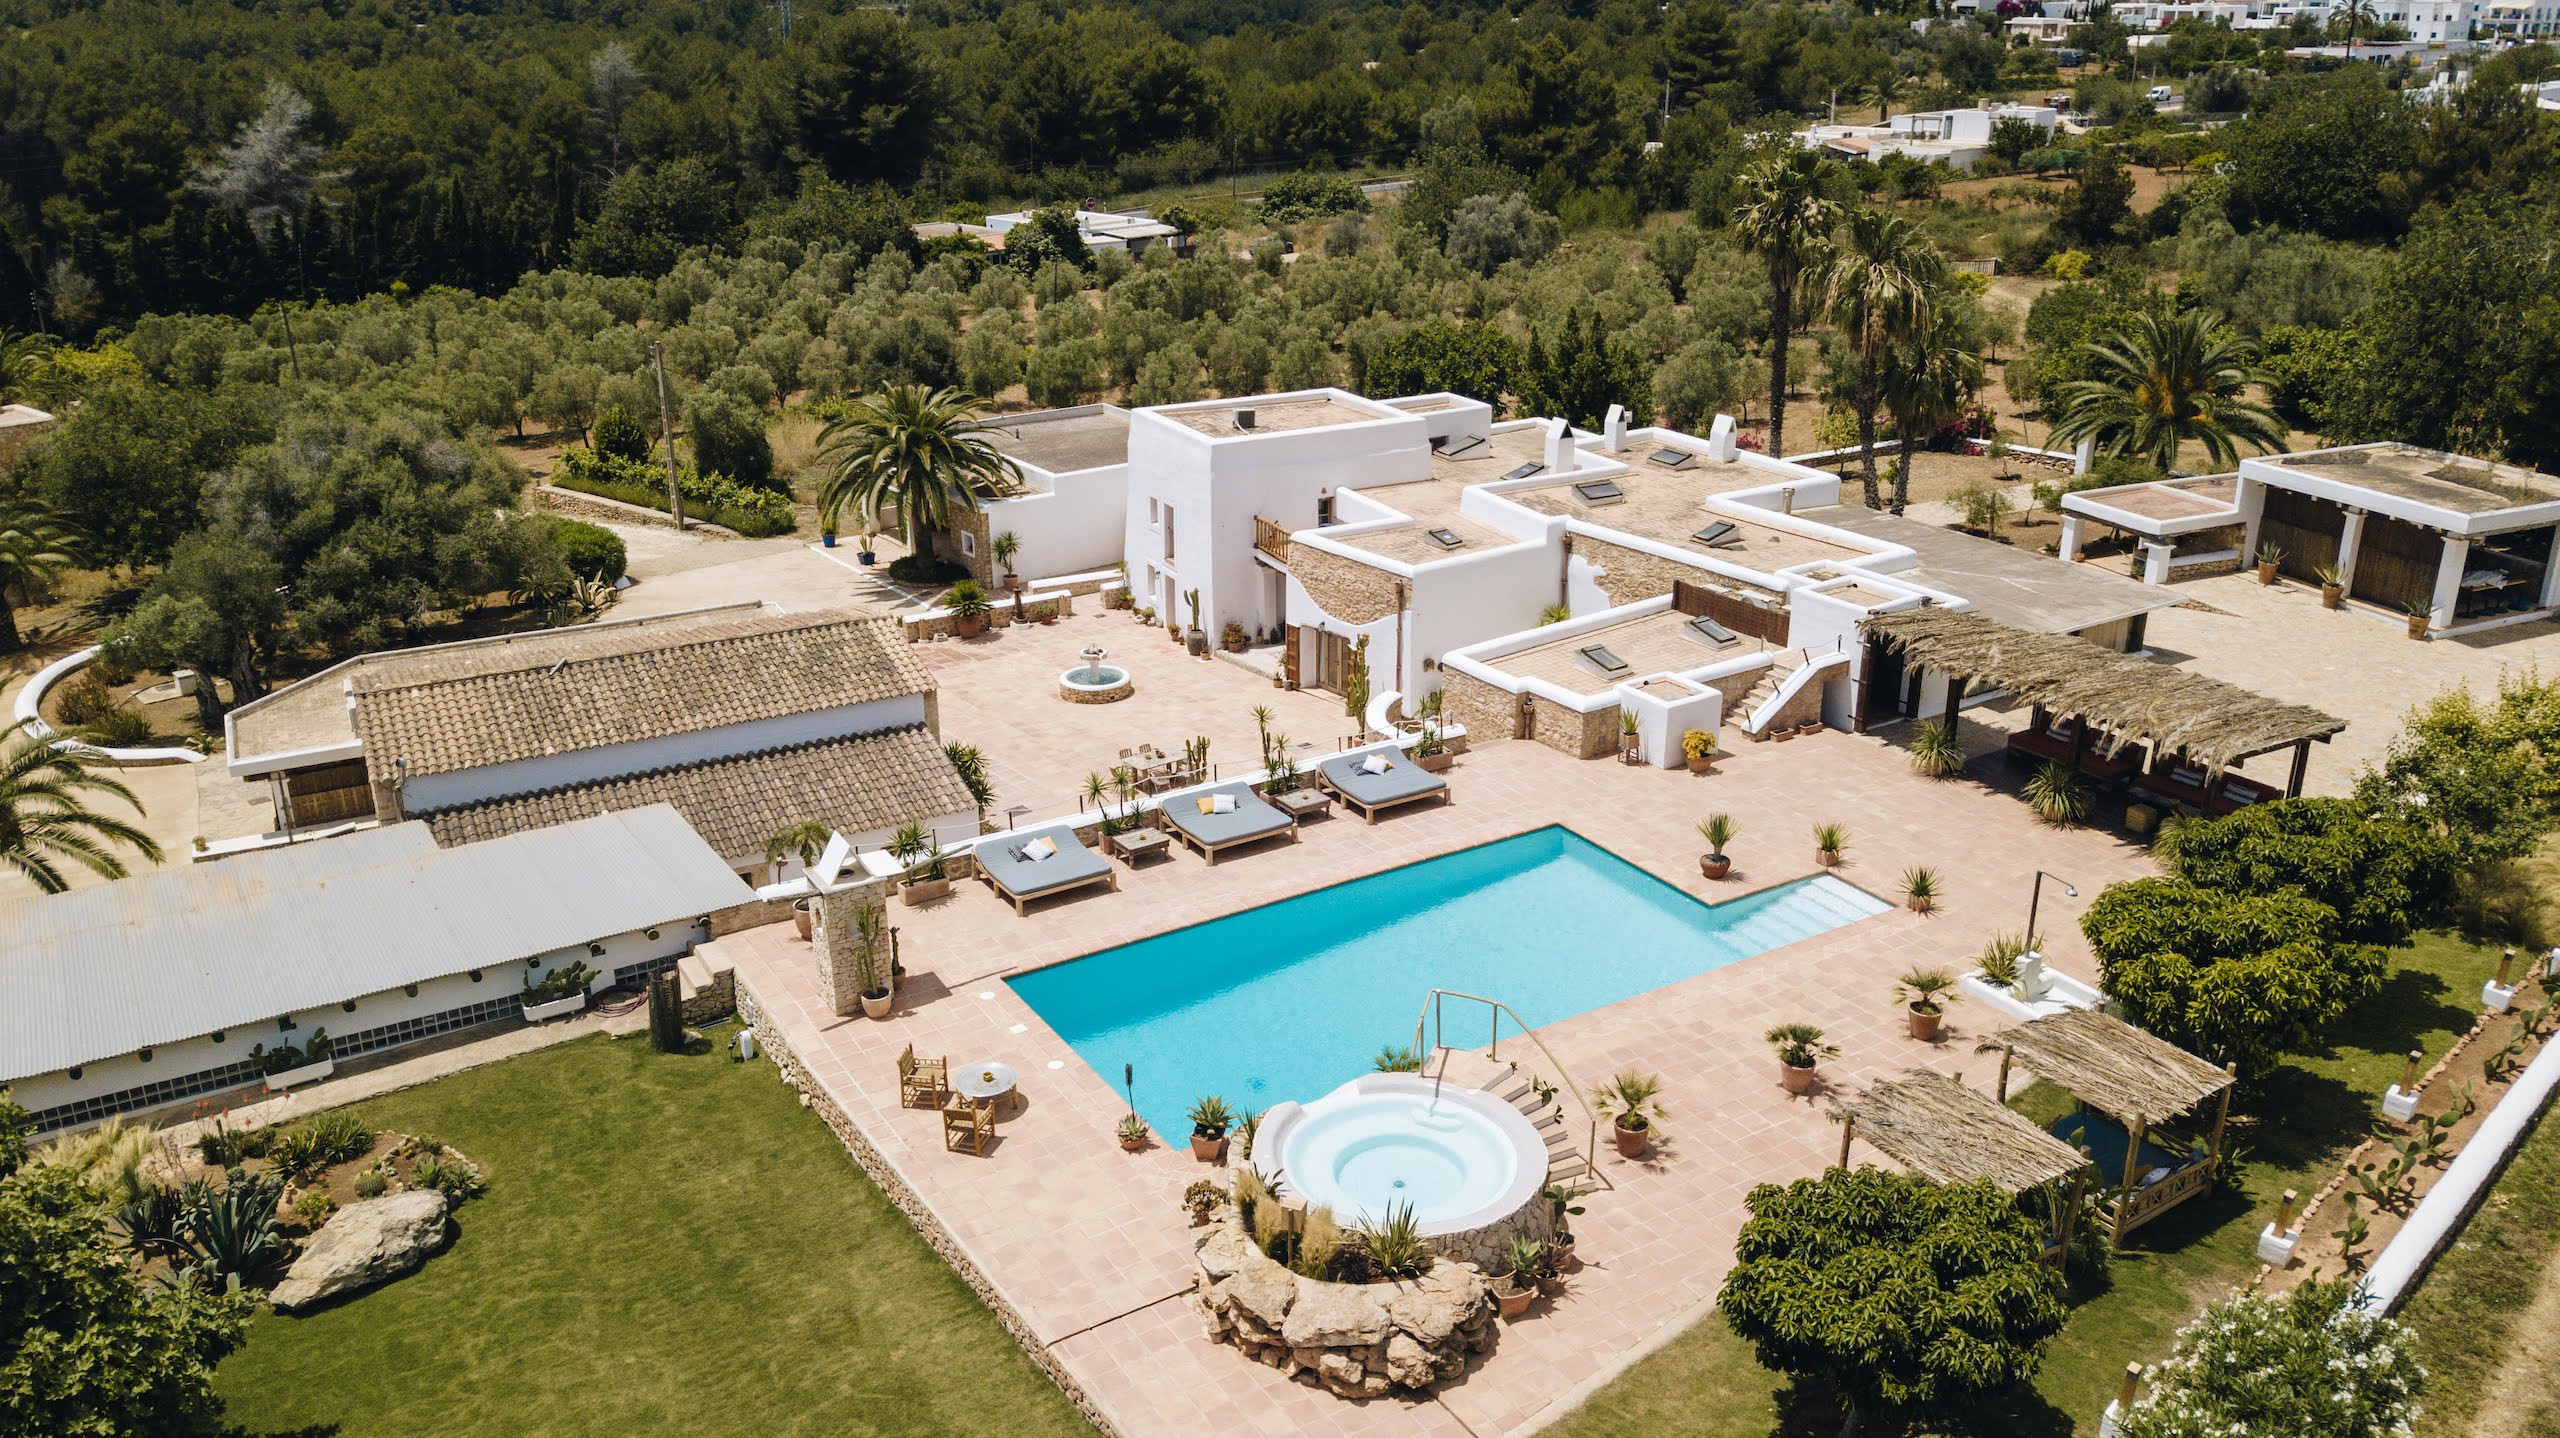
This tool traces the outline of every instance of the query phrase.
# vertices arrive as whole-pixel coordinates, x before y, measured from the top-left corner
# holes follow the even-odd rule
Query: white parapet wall
[[[56,737],[57,731],[40,716],[44,694],[74,671],[94,660],[101,650],[95,645],[70,653],[39,670],[20,691],[13,705],[13,720],[27,723],[30,736],[48,741],[58,750],[85,750],[116,764],[149,765],[203,762],[206,756],[184,748],[145,747],[141,748],[102,748],[85,745],[73,739]],[[199,682],[211,683],[209,677]]]
[[[2376,1257],[2358,1289],[2359,1300],[2369,1311],[2392,1312],[2399,1307],[2495,1180],[2511,1152],[2551,1102],[2555,1089],[2560,1089],[2560,1042],[2546,1042],[2539,1054],[2484,1120],[2395,1236]]]

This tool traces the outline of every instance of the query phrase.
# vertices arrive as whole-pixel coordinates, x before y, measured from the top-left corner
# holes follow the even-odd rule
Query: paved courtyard
[[[1910,1039],[1892,982],[1914,963],[1960,969],[1994,929],[2020,927],[2034,869],[2063,873],[2086,894],[2149,869],[2146,854],[2102,831],[2047,829],[2011,797],[1971,781],[1922,781],[1885,742],[1837,733],[1740,749],[1708,777],[1572,760],[1524,741],[1497,743],[1462,757],[1451,773],[1455,804],[1402,811],[1371,827],[1343,815],[1309,822],[1301,842],[1234,851],[1212,869],[1186,854],[1122,876],[1122,889],[1054,902],[1021,919],[977,883],[929,906],[892,908],[910,978],[896,1015],[882,1023],[825,1012],[807,946],[779,925],[721,939],[742,986],[841,1107],[1126,1438],[1221,1433],[1517,1434],[1553,1419],[1634,1358],[1698,1319],[1722,1280],[1750,1187],[1817,1173],[1838,1151],[1822,1101],[1785,1095],[1761,1030],[1789,1019],[1819,1023],[1845,1051],[1824,1070],[1833,1094],[1924,1064],[1988,1087],[1994,1066],[1973,1049],[1993,1016],[1959,1005],[1938,1044]],[[1607,1183],[1575,1225],[1587,1263],[1566,1292],[1507,1328],[1495,1353],[1431,1401],[1351,1403],[1294,1383],[1208,1340],[1186,1301],[1190,1240],[1177,1195],[1203,1169],[1178,1148],[1122,1154],[1112,1136],[1126,1105],[1004,983],[1005,975],[1558,821],[1689,893],[1716,901],[1814,872],[1809,826],[1834,818],[1853,833],[1844,877],[1888,897],[1907,864],[1935,865],[1944,897],[1928,916],[1899,910],[1541,1029],[1571,1083],[1585,1090],[1623,1069],[1661,1074],[1669,1117],[1658,1152],[1641,1162],[1601,1155]],[[1088,748],[1090,719],[1045,691],[1015,686],[1000,716],[954,701],[1003,660],[940,644],[947,734],[984,744],[1000,773],[1043,774],[1086,763],[1040,756],[1047,740]],[[921,1055],[1013,1064],[1026,1098],[986,1157],[944,1153],[935,1114],[898,1107],[894,1060],[910,1042]],[[1234,666],[1182,660],[1159,638],[1165,660],[1139,663],[1142,696],[1156,667],[1190,667],[1214,713],[1264,695]],[[1736,874],[1713,885],[1699,878],[1694,823],[1712,807],[1740,819]],[[2045,920],[2060,968],[2088,972],[2072,921],[2081,906],[2047,887]],[[1411,1023],[1402,1011],[1374,1016],[1383,1032]]]

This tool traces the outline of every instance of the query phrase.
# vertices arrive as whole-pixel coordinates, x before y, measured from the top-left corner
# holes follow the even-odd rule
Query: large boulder
[[[417,1268],[443,1244],[447,1229],[448,1201],[440,1191],[420,1189],[354,1203],[339,1211],[310,1240],[269,1298],[279,1311],[296,1312],[337,1296],[364,1290]]]
[[[1289,1309],[1282,1330],[1283,1340],[1293,1347],[1364,1348],[1384,1341],[1388,1330],[1388,1315],[1377,1291],[1380,1286],[1324,1282],[1295,1275],[1295,1301]]]

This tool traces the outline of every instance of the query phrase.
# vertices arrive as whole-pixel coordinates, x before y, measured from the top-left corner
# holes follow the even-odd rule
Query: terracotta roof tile
[[[920,725],[859,736],[820,741],[498,798],[410,816],[426,821],[440,845],[468,843],[661,802],[671,804],[715,851],[731,861],[761,856],[771,834],[803,820],[818,820],[849,836],[972,809],[972,800],[933,736]]]
[[[532,650],[454,650],[401,666],[395,677],[355,678],[355,721],[370,766],[382,774],[402,760],[410,777],[474,769],[512,761],[832,709],[930,691],[935,687],[892,620],[838,611],[754,614],[695,623],[671,632],[639,628],[595,632],[587,641]]]

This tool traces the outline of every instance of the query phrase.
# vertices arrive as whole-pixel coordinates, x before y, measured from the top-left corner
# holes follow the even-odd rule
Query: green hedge
[[[719,474],[703,475],[688,466],[679,469],[678,482],[690,517],[717,524],[753,538],[790,533],[797,525],[788,497],[778,492],[738,484]],[[550,482],[560,487],[661,511],[668,510],[663,472],[650,464],[598,453],[590,448],[573,448],[562,452],[560,466]]]

